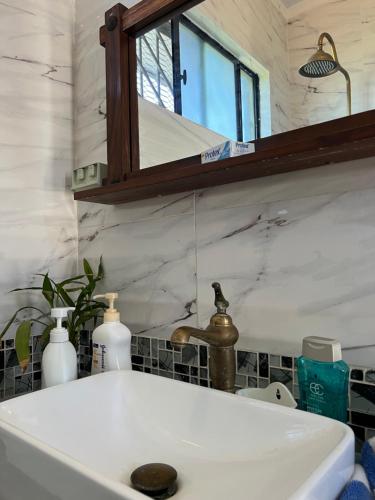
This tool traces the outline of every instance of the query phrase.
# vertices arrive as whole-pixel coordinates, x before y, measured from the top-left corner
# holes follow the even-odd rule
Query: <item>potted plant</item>
[[[21,312],[27,311],[34,314],[33,318],[20,320],[15,336],[15,347],[20,367],[25,372],[29,362],[29,344],[33,326],[42,325],[41,340],[43,349],[48,343],[50,332],[55,325],[53,320],[50,316],[50,309],[54,307],[75,307],[75,309],[67,319],[64,326],[68,329],[70,342],[78,349],[79,344],[80,332],[88,321],[93,320],[95,324],[99,316],[107,306],[103,303],[92,299],[97,284],[105,276],[101,257],[96,274],[92,269],[91,264],[83,258],[83,266],[84,274],[76,276],[57,282],[50,277],[48,272],[44,274],[37,274],[41,280],[40,286],[17,288],[10,292],[16,292],[28,290],[39,290],[49,306],[46,311],[38,307],[32,306],[25,306],[18,309],[10,319],[0,334],[0,341],[14,322],[19,322],[18,318]]]

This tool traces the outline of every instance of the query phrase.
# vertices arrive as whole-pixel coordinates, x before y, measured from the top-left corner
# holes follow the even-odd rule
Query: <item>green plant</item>
[[[50,309],[54,307],[75,307],[75,309],[64,324],[69,333],[69,338],[73,345],[78,349],[80,331],[89,320],[93,320],[95,324],[99,315],[107,307],[104,303],[93,300],[92,297],[97,283],[103,279],[104,273],[102,258],[101,257],[96,274],[87,260],[83,258],[83,266],[84,274],[72,277],[59,282],[54,281],[48,274],[38,274],[42,282],[40,286],[13,289],[10,293],[31,290],[39,290],[48,304],[48,311],[32,306],[25,306],[18,309],[10,319],[0,334],[0,339],[4,336],[14,322],[18,322],[18,317],[21,312],[26,311],[34,313],[36,317],[29,319],[22,320],[17,328],[15,338],[15,348],[21,369],[26,370],[29,362],[29,345],[33,324],[43,325],[41,340],[43,349],[48,343],[50,332],[55,325],[55,321],[50,316]]]

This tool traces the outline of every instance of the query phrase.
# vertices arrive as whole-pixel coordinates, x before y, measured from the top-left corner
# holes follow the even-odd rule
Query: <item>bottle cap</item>
[[[311,336],[303,338],[302,354],[304,357],[323,362],[334,362],[342,360],[342,356],[341,345],[339,341],[335,339],[333,339],[315,336]]]
[[[93,296],[94,300],[101,298],[108,300],[109,306],[104,313],[104,321],[105,323],[110,322],[119,322],[120,320],[120,315],[118,311],[114,307],[114,301],[119,298],[118,297],[118,293],[116,292],[109,292],[104,294]]]
[[[62,319],[67,317],[69,311],[75,310],[75,307],[60,307],[56,308],[51,308],[51,317],[56,319],[56,327],[50,331],[50,342],[55,343],[60,343],[69,341],[69,336],[68,332],[62,325]]]

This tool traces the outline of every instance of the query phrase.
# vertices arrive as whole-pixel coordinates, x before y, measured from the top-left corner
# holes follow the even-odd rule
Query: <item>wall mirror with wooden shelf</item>
[[[113,204],[316,166],[375,155],[375,83],[374,56],[369,51],[372,21],[371,12],[350,1],[339,4],[326,0],[319,0],[312,6],[310,1],[266,0],[144,0],[114,5],[105,15],[105,24],[100,30],[100,42],[105,49],[106,65],[107,110],[108,176],[102,187],[75,193],[75,199]],[[332,34],[339,60],[339,67],[333,62],[326,76],[319,78],[305,78],[298,71],[316,52],[320,33]],[[200,152],[226,139],[256,142],[256,150],[253,154],[201,165]],[[348,116],[346,84],[342,72],[348,72],[351,80],[352,93],[351,97],[352,115]],[[334,58],[334,51],[326,36],[321,49]],[[318,64],[314,61],[305,71],[310,71]]]

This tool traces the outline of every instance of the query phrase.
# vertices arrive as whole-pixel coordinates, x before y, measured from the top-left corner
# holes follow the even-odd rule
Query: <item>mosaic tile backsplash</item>
[[[139,336],[133,336],[131,348],[133,369],[140,371],[206,387],[210,385],[208,361],[208,349],[206,345],[189,344],[181,351],[174,350],[170,342],[162,339]],[[236,350],[236,388],[253,387],[265,388],[271,382],[279,381],[286,385],[298,401],[299,396],[295,357],[240,350]],[[34,337],[30,347],[31,361],[25,374],[19,369],[13,340],[2,341],[0,345],[0,400],[11,398],[41,388],[41,349],[39,337]],[[375,370],[352,367],[350,373],[348,421],[356,435],[358,444],[375,435]],[[79,372],[81,377],[89,375],[91,367],[91,333],[84,330],[81,334],[81,342],[79,354]]]

